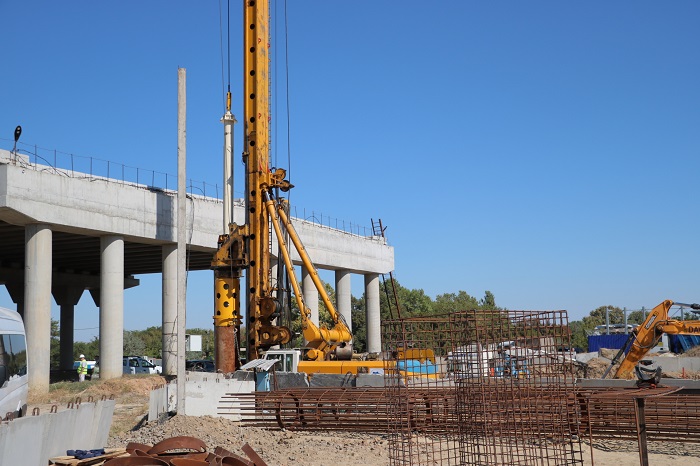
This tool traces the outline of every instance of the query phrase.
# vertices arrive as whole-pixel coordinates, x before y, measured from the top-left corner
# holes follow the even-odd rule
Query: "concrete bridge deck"
[[[48,387],[51,296],[61,307],[61,364],[72,366],[73,308],[84,291],[89,290],[100,309],[101,372],[103,377],[121,375],[123,331],[123,289],[139,285],[134,275],[163,272],[163,295],[174,294],[168,287],[174,273],[171,256],[176,249],[176,192],[32,163],[24,156],[0,149],[0,283],[5,284],[20,313],[24,316],[31,359],[30,382],[35,388]],[[393,270],[393,250],[381,237],[365,237],[295,219],[295,226],[317,268],[335,270],[337,303],[340,312],[350,321],[350,274],[364,274],[368,317],[368,340],[372,351],[380,350],[378,275]],[[222,227],[222,200],[188,194],[187,210],[188,270],[207,270]],[[311,304],[318,300],[307,273],[303,273],[304,292]],[[234,222],[244,223],[243,204],[239,201],[234,208]],[[163,315],[175,304],[164,298]],[[298,265],[298,256],[292,255]]]

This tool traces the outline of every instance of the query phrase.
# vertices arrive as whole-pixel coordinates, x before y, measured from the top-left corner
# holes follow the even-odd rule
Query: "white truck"
[[[158,374],[162,373],[162,367],[152,363],[142,357],[134,356],[127,356],[123,358],[123,374]]]

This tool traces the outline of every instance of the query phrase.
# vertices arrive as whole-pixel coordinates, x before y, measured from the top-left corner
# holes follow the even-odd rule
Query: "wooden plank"
[[[49,463],[58,466],[87,466],[103,464],[108,459],[125,455],[127,455],[126,449],[121,448],[117,449],[111,448],[113,449],[105,449],[105,454],[95,457],[83,459],[78,459],[72,456],[61,456],[50,458]]]

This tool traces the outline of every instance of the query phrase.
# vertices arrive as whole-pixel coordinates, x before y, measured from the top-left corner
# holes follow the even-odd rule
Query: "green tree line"
[[[416,317],[443,314],[464,310],[484,309],[499,310],[493,293],[485,291],[483,298],[478,299],[461,290],[455,293],[446,293],[438,295],[433,299],[421,289],[408,289],[394,281],[401,317]],[[623,324],[625,311],[618,307],[608,305],[598,307],[580,320],[570,321],[569,326],[571,333],[571,346],[586,351],[588,347],[588,337],[597,326],[606,324],[606,310],[609,324]],[[124,331],[124,355],[135,355],[160,358],[162,346],[162,331],[159,325],[142,330]],[[361,352],[366,351],[366,328],[365,295],[359,297],[351,296],[352,329],[356,351]],[[194,328],[187,330],[187,334],[202,335],[202,352],[187,352],[186,359],[212,359],[214,352],[214,334],[213,329]],[[380,286],[380,311],[382,320],[399,318],[393,290],[388,282]],[[292,346],[302,346],[301,321],[296,301],[292,296],[290,320],[287,324],[294,335]],[[88,359],[95,359],[99,354],[99,339],[95,336],[90,342],[74,342],[74,360],[78,359],[79,354],[85,354]],[[59,367],[59,321],[52,321],[51,361],[52,367]],[[332,326],[331,316],[319,297],[319,320],[321,325]],[[627,324],[641,324],[645,317],[643,310],[628,312]],[[331,302],[335,302],[335,291],[329,283],[323,283]],[[687,313],[686,320],[695,317]],[[245,335],[245,327],[241,330]]]
[[[494,295],[489,291],[485,292],[484,298],[478,299],[461,290],[456,293],[448,293],[437,295],[434,300],[424,293],[424,289],[407,289],[394,280],[395,295],[389,281],[380,285],[380,315],[382,320],[411,317],[427,316],[465,310],[484,309],[497,310]],[[365,352],[367,347],[366,316],[365,298],[364,294],[359,297],[351,296],[351,306],[352,330],[354,341],[354,347],[357,352]],[[291,347],[299,347],[303,345],[300,313],[295,299],[292,297],[290,321],[288,325],[294,335]],[[318,297],[319,325],[333,326],[331,316],[322,299]],[[330,284],[324,283],[325,290],[331,302],[335,304],[335,291]],[[396,303],[397,299],[400,310],[400,317]]]
[[[497,309],[494,295],[487,290],[481,300],[461,290],[456,293],[447,293],[438,295],[433,299],[426,295],[423,289],[413,289],[405,288],[395,281],[396,294],[399,304],[401,317],[415,317],[449,313],[454,311],[478,309]],[[142,330],[124,331],[124,340],[123,349],[124,355],[134,355],[161,358],[162,342],[162,330],[160,326],[155,326]],[[352,330],[356,350],[362,352],[366,350],[366,329],[365,296],[351,298]],[[212,359],[214,352],[214,334],[212,329],[192,328],[185,332],[189,334],[202,335],[202,352],[187,352],[186,359]],[[382,320],[399,318],[393,292],[389,282],[380,285],[380,312]],[[295,300],[292,296],[290,317],[288,324],[294,336],[292,346],[301,346],[303,338],[301,334],[301,317]],[[83,354],[90,360],[99,356],[99,337],[94,337],[90,342],[75,342],[73,348],[74,360],[78,360],[78,355]],[[59,321],[52,321],[51,362],[53,367],[59,367]],[[321,325],[333,326],[330,314],[319,297],[319,320]],[[329,283],[323,283],[331,302],[335,302],[335,291]],[[245,335],[245,327],[241,332]]]
[[[146,356],[159,359],[162,357],[162,328],[158,326],[153,326],[143,330],[124,331],[123,352],[124,356]],[[186,354],[186,359],[209,359],[213,358],[214,342],[213,329],[194,328],[186,330],[186,334],[197,335],[202,335],[202,351],[193,351]],[[90,342],[74,342],[73,349],[73,359],[77,362],[80,354],[84,354],[88,360],[95,360],[99,355],[99,337],[94,337]],[[59,322],[52,319],[51,342],[51,367],[59,367],[60,361]]]

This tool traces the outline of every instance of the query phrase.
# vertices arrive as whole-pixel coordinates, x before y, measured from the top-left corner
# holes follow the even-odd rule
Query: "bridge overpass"
[[[50,360],[51,298],[60,306],[60,344],[62,369],[73,367],[74,308],[85,290],[89,291],[99,311],[100,362],[102,378],[121,377],[122,367],[124,289],[140,284],[135,275],[157,273],[163,274],[162,301],[163,329],[174,328],[176,314],[177,252],[176,191],[34,163],[26,156],[0,150],[0,284],[4,284],[25,322],[30,363],[29,372],[30,388],[48,392]],[[336,304],[340,312],[351,325],[351,275],[357,274],[364,276],[368,351],[381,351],[379,312],[379,275],[393,270],[393,249],[380,237],[366,237],[295,218],[295,227],[317,268],[335,271]],[[223,224],[222,201],[211,197],[188,194],[187,210],[188,270],[207,270]],[[302,270],[302,288],[314,318],[318,323],[318,295],[306,270]],[[234,222],[244,224],[243,203],[239,201],[234,208]],[[294,264],[302,263],[293,253]],[[164,345],[175,344],[164,337]]]

